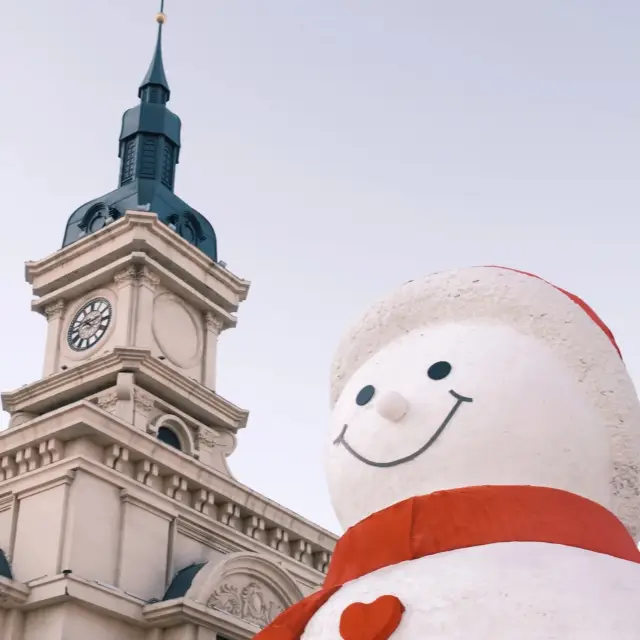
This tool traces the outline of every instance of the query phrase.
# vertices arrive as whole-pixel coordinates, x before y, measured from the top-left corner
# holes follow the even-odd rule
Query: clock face
[[[104,336],[110,324],[112,317],[112,306],[109,301],[104,298],[96,298],[89,301],[76,313],[71,322],[68,330],[67,339],[69,347],[75,351],[83,351],[92,347]]]

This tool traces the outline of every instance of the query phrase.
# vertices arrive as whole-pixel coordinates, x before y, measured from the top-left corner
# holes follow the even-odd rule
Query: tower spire
[[[156,20],[158,27],[155,47],[150,66],[138,90],[140,103],[123,113],[119,142],[120,165],[118,187],[111,192],[84,204],[71,215],[67,223],[63,242],[65,246],[99,230],[125,214],[128,209],[154,212],[160,220],[214,261],[217,261],[217,243],[215,231],[207,219],[175,194],[174,189],[176,167],[179,161],[181,146],[181,120],[167,106],[170,96],[162,55],[162,38],[166,17],[164,10],[165,1],[161,0]]]
[[[161,183],[167,188],[173,191],[174,183],[175,169],[179,159],[181,126],[179,118],[165,106],[170,97],[170,91],[164,68],[162,52],[162,33],[166,18],[164,11],[164,0],[161,0],[160,9],[156,16],[158,28],[155,48],[149,68],[138,90],[140,104],[124,114],[120,140],[120,156],[121,160],[120,181],[121,187],[136,180],[148,180]]]
[[[157,97],[162,93],[163,103],[169,101],[170,91],[164,68],[162,53],[162,34],[163,26],[166,21],[166,16],[164,12],[164,0],[161,0],[160,10],[156,16],[156,21],[158,25],[156,44],[153,56],[148,70],[139,88],[139,96],[143,101],[154,102],[151,99],[154,93],[153,89],[156,89],[155,93]]]

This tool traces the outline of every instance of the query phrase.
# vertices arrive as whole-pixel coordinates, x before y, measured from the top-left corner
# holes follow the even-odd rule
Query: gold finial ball
[[[159,12],[156,16],[156,22],[159,24],[164,24],[166,21],[166,14],[162,12]]]

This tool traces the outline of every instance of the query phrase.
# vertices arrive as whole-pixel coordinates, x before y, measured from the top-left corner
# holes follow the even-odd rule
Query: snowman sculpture
[[[332,378],[332,417],[326,465],[332,503],[346,532],[338,542],[323,588],[284,612],[255,637],[261,640],[640,640],[640,554],[634,541],[640,522],[640,404],[611,331],[582,300],[533,275],[499,267],[476,267],[435,275],[408,283],[372,307],[345,337],[336,356]]]

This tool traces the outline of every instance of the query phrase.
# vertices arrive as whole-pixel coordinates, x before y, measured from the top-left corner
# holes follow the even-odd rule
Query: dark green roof
[[[12,572],[9,563],[3,550],[0,548],[0,576],[8,578],[13,580]]]
[[[124,113],[119,141],[120,172],[118,188],[82,205],[68,219],[62,245],[66,246],[98,230],[122,216],[129,209],[155,212],[159,219],[213,260],[217,262],[217,241],[214,229],[206,218],[174,193],[175,172],[179,160],[181,145],[181,120],[165,106],[171,95],[165,72],[162,55],[162,36],[163,14],[160,14],[156,45],[150,66],[139,88],[140,103]]]
[[[155,50],[150,66],[139,88],[139,97],[142,97],[143,91],[147,86],[152,85],[163,87],[169,95],[170,91],[163,64],[162,49],[162,23],[159,24]]]
[[[169,586],[163,598],[163,601],[184,597],[191,586],[193,580],[197,574],[204,566],[204,564],[193,564],[178,572]]]

